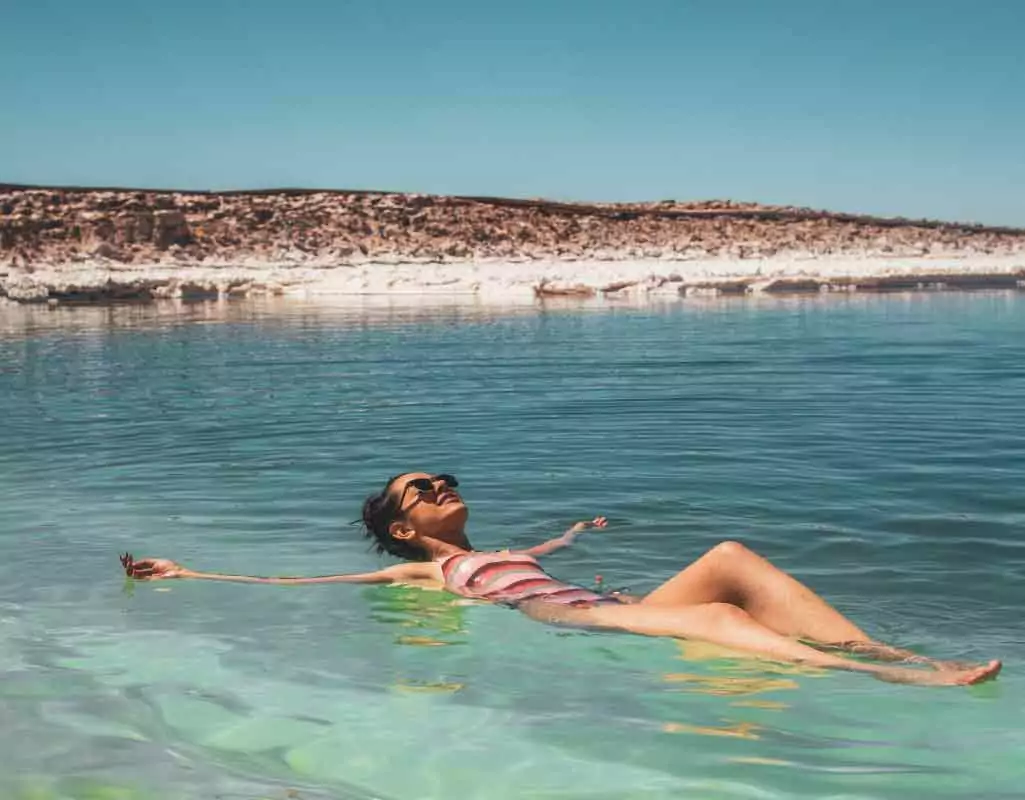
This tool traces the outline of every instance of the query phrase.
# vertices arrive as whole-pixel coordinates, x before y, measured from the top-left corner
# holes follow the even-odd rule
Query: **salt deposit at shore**
[[[374,264],[345,271],[330,271],[295,289],[309,296],[385,294],[472,294],[483,300],[503,301],[539,297],[625,297],[849,291],[974,287],[1025,288],[1025,254],[1003,256],[902,259],[860,257],[776,257],[753,260],[728,259],[595,261],[591,260],[435,265]]]
[[[454,298],[471,298],[483,302],[506,303],[546,297],[626,298],[830,292],[1008,288],[1025,289],[1025,257],[1024,253],[949,257],[892,258],[861,256],[779,256],[762,259],[629,260],[499,261],[424,263],[397,261],[334,265],[248,263],[240,265],[139,264],[131,265],[91,262],[42,268],[1,277],[7,297],[22,302],[221,297],[261,295],[287,295],[335,302],[372,296]]]

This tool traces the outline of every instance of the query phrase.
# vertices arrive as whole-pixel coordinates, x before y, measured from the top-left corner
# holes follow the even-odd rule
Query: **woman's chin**
[[[448,526],[459,521],[460,525],[468,519],[469,513],[467,506],[460,502],[452,502],[444,504],[440,508],[442,516]]]

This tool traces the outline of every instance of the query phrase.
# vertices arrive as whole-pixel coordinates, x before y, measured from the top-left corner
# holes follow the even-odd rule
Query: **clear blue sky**
[[[0,181],[211,188],[305,186],[609,200],[729,198],[847,210],[1025,225],[1025,2],[861,0],[517,0],[506,2],[447,0],[181,0],[171,3],[130,0],[10,0],[0,20]]]

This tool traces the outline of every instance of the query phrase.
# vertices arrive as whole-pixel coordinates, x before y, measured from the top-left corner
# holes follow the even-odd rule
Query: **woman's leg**
[[[733,604],[747,611],[756,621],[782,635],[831,644],[869,641],[868,635],[806,586],[738,542],[724,542],[713,548],[696,561],[642,599],[641,605],[675,607],[718,602]]]
[[[940,670],[968,668],[973,665],[964,662],[949,660],[939,660],[920,655],[912,651],[873,641],[851,641],[828,644],[815,643],[816,647],[827,652],[836,650],[851,654],[864,656],[879,661],[909,663],[927,665]]]
[[[533,618],[549,623],[623,631],[638,634],[700,640],[775,660],[793,662],[824,668],[865,672],[885,681],[929,685],[959,685],[975,683],[995,677],[1001,664],[995,661],[980,667],[939,672],[881,666],[859,662],[822,652],[780,634],[759,623],[745,611],[732,604],[715,602],[679,607],[663,607],[640,604],[602,604],[587,608],[577,608],[536,601],[521,604],[519,608]]]
[[[728,602],[743,608],[760,623],[783,635],[801,638],[847,652],[883,661],[925,664],[941,670],[966,668],[965,663],[940,661],[923,657],[907,650],[875,641],[810,589],[740,543],[728,541],[720,544],[641,600],[643,604],[667,607],[712,602]]]

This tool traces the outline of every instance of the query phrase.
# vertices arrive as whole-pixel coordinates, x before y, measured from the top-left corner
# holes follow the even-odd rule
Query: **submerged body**
[[[137,579],[186,578],[285,584],[341,582],[356,583],[395,583],[443,589],[463,597],[506,605],[547,623],[650,635],[702,640],[756,656],[819,667],[864,672],[886,681],[927,685],[964,685],[994,678],[1002,666],[997,660],[978,667],[935,661],[872,640],[867,634],[803,584],[737,542],[722,543],[643,597],[601,594],[554,578],[543,569],[536,558],[567,546],[585,529],[606,527],[604,517],[576,524],[560,537],[525,550],[481,551],[473,549],[464,530],[469,511],[454,488],[459,484],[453,476],[409,473],[390,479],[382,492],[363,503],[363,525],[378,550],[409,560],[375,572],[311,577],[257,577],[195,572],[165,559],[134,560],[128,553],[121,560],[128,575]],[[883,666],[840,656],[826,650],[841,650],[884,661],[924,664],[929,669]]]

